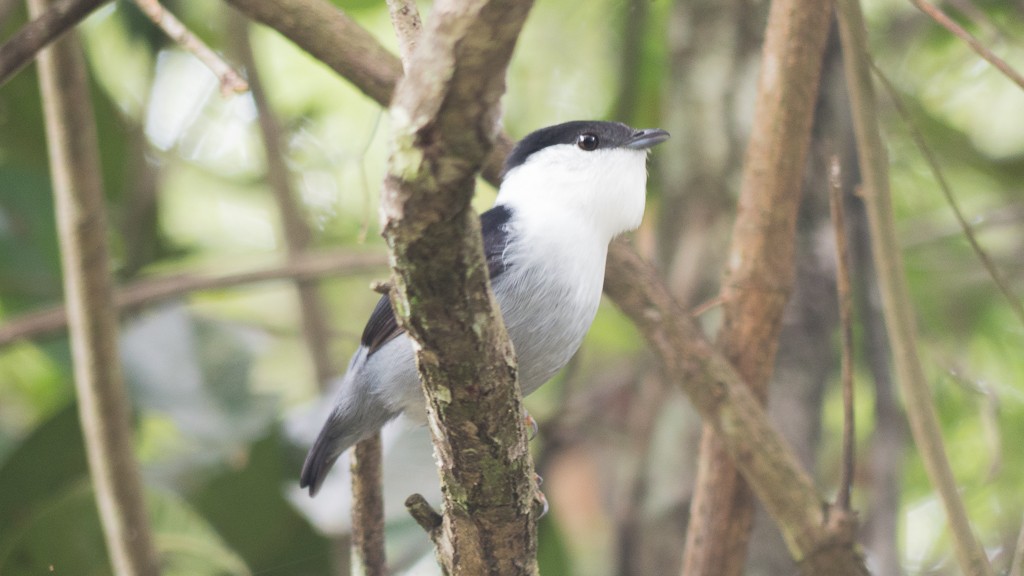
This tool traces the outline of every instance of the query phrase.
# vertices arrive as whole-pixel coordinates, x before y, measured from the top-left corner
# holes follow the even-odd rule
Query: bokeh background
[[[349,500],[344,460],[322,494],[312,501],[296,487],[304,451],[322,422],[323,402],[302,327],[295,283],[283,280],[180,295],[123,315],[121,349],[135,410],[136,439],[158,546],[170,563],[166,574],[340,574],[346,563]],[[508,76],[504,127],[513,138],[563,120],[594,118],[667,128],[674,138],[652,155],[647,217],[633,242],[660,267],[681,300],[694,307],[715,297],[727,250],[768,2],[753,0],[538,0],[526,25]],[[116,278],[124,285],[180,274],[227,274],[281,264],[286,254],[280,215],[265,177],[268,164],[252,95],[221,96],[216,78],[191,55],[166,39],[131,3],[107,4],[82,25],[99,132]],[[571,366],[526,401],[541,427],[533,451],[551,507],[540,528],[540,567],[543,574],[597,576],[678,574],[700,429],[698,419],[680,392],[663,383],[639,335],[611,304],[606,304]],[[1024,515],[1024,328],[970,249],[893,99],[879,89],[900,235],[921,335],[921,354],[934,392],[948,451],[971,518],[997,569],[1006,567]],[[873,55],[933,152],[976,233],[1017,294],[1024,292],[1024,93],[909,4],[899,0],[865,1]],[[236,64],[240,34],[249,34],[265,93],[281,127],[282,155],[312,234],[310,249],[384,255],[377,217],[378,192],[387,155],[388,117],[376,103],[275,32],[257,25],[246,28],[223,2],[177,1],[165,3],[193,31]],[[52,330],[0,345],[0,574],[109,574],[78,429],[67,336]],[[800,224],[798,288],[787,314],[771,401],[774,415],[829,498],[838,481],[841,420],[831,231],[821,165],[836,153],[851,191],[857,178],[838,47],[828,52]],[[956,574],[945,519],[909,439],[887,366],[858,201],[850,198],[858,308],[857,379],[858,472],[854,492],[870,567],[880,574]],[[59,303],[62,291],[45,141],[35,68],[29,67],[0,89],[0,325]],[[437,495],[437,479],[425,429],[400,421],[384,432],[388,555],[396,573],[436,574],[430,543],[401,506],[411,492]],[[327,345],[337,367],[346,364],[376,298],[368,284],[387,275],[384,265],[323,278],[319,285],[330,329]],[[941,4],[997,54],[1024,69],[1024,3],[998,0],[950,0]],[[748,574],[789,574],[785,549],[766,521],[758,523]],[[386,6],[377,0],[334,1],[397,54]],[[21,2],[0,0],[0,41],[26,21]],[[474,205],[481,211],[492,204],[495,190],[481,181]],[[700,318],[710,335],[719,321],[714,307]]]

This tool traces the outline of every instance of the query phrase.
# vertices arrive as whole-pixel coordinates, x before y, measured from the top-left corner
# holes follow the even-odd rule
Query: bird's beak
[[[660,129],[654,128],[650,129],[637,130],[626,143],[624,147],[632,149],[643,150],[648,149],[669,139],[670,135],[667,131]]]

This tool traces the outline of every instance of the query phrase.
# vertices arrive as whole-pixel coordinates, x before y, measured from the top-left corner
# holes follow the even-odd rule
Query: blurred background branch
[[[101,5],[105,4],[108,0],[63,0],[46,5],[46,10],[38,13],[33,20],[22,27],[19,31],[0,46],[0,86],[35,58],[39,51],[72,28]],[[4,10],[10,12],[13,8],[15,0],[4,3]],[[0,18],[0,24],[5,23],[6,18]]]
[[[766,402],[785,306],[794,282],[794,246],[802,177],[809,144],[823,56],[832,12],[830,2],[774,1],[769,13],[762,59],[765,64],[759,78],[753,128],[745,154],[741,190],[722,290],[724,317],[717,341],[723,352],[762,404]],[[729,451],[716,430],[706,421],[703,432],[683,570],[685,574],[739,576],[743,572],[754,512],[753,497],[728,456]]]
[[[80,423],[86,449],[95,502],[100,514],[107,550],[116,573],[129,576],[154,576],[161,573],[160,563],[150,528],[138,462],[135,458],[130,405],[121,370],[106,225],[103,184],[101,178],[97,134],[82,49],[76,33],[72,33],[39,54],[39,79],[44,112],[64,284]],[[49,7],[47,0],[28,0],[29,14],[39,18]]]
[[[290,263],[285,226],[268,180],[257,103],[249,94],[220,99],[215,75],[128,0],[104,5],[81,23],[108,212],[110,265],[132,313],[121,315],[121,356],[133,405],[136,451],[145,481],[151,526],[166,574],[335,573],[349,553],[351,498],[344,465],[316,500],[296,494],[295,474],[322,404],[294,280],[316,281],[329,324],[330,360],[339,361],[357,347],[365,315],[379,297],[366,289],[387,261],[372,216],[379,190],[372,181],[385,171],[390,120],[383,111],[402,69],[389,11],[405,4],[346,0],[231,1],[262,25],[247,27],[266,102],[277,121],[280,149],[298,213],[308,223],[309,245]],[[651,155],[647,217],[633,242],[681,307],[717,301],[742,175],[769,3],[692,0],[649,1],[538,2],[508,69],[502,133],[483,170],[494,185],[513,138],[541,126],[576,118],[599,118],[667,129],[675,136]],[[783,314],[767,412],[821,496],[840,490],[842,429],[834,243],[820,168],[839,155],[849,228],[855,308],[857,447],[851,504],[865,524],[859,538],[874,575],[960,575],[949,525],[917,450],[907,442],[873,268],[839,49],[829,42],[797,217],[793,292]],[[537,562],[542,573],[595,576],[679,574],[691,506],[701,418],[629,321],[616,307],[602,305],[593,329],[569,368],[525,401],[541,428],[532,448],[552,511],[539,521]],[[49,308],[61,300],[61,275],[35,66],[0,85],[0,408],[0,574],[26,576],[74,566],[77,572],[110,571],[73,400],[71,353],[62,315]],[[1024,461],[1011,440],[1024,434],[1023,402],[1014,384],[1024,379],[1021,323],[968,242],[890,98],[876,107],[887,138],[897,236],[917,317],[920,355],[963,504],[995,570],[1007,571],[1020,529]],[[891,75],[895,91],[939,164],[965,220],[1012,292],[1024,277],[1021,203],[1024,91],[908,2],[865,5],[872,58]],[[401,504],[408,493],[423,493],[429,507],[440,502],[427,430],[398,421],[382,435],[384,515],[389,570],[396,575],[436,570],[432,544]],[[1016,67],[1024,11],[1016,3],[952,0],[935,5],[991,52]],[[224,3],[160,0],[215,53],[232,55],[236,38]],[[771,515],[759,508],[749,547],[748,576],[790,576],[798,570]],[[0,0],[0,40],[13,39],[31,22],[22,2]],[[720,328],[724,307],[702,309],[699,325],[709,335]],[[479,181],[473,207],[480,212],[493,202],[493,186]],[[49,322],[47,337],[24,321]],[[609,277],[630,271],[611,263]]]
[[[192,273],[166,277],[141,280],[114,290],[114,305],[122,314],[152,304],[202,291],[215,290],[278,280],[296,280],[309,281],[330,277],[384,269],[387,259],[381,254],[355,252],[348,249],[294,254],[287,263],[262,269],[231,274],[199,275]],[[0,326],[0,347],[19,340],[35,338],[63,329],[68,323],[66,307],[56,307],[51,309],[32,313],[7,321]]]
[[[993,573],[986,554],[973,532],[949,464],[933,400],[919,356],[913,306],[908,293],[902,256],[897,242],[890,195],[887,150],[881,140],[867,52],[866,29],[858,0],[839,0],[837,13],[841,35],[861,172],[864,180],[864,196],[871,230],[872,248],[895,367],[904,397],[913,436],[931,480],[939,494],[953,531],[955,548],[960,567],[966,574],[984,576]]]

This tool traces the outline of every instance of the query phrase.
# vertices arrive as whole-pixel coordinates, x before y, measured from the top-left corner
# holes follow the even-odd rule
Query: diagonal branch
[[[787,534],[810,536],[790,539],[804,543],[790,549],[797,558],[804,558],[814,546],[814,533],[826,529],[820,501],[810,480],[794,481],[806,477],[793,457],[773,461],[753,437],[743,435],[753,430],[764,430],[774,450],[789,453],[759,408],[750,408],[750,392],[737,392],[745,398],[741,410],[733,410],[732,394],[719,395],[720,383],[713,376],[728,370],[729,391],[742,384],[730,367],[721,359],[714,360],[715,373],[704,373],[712,351],[697,330],[691,326],[685,311],[673,302],[660,277],[627,245],[615,243],[609,253],[605,291],[640,327],[665,368],[668,376],[682,385],[691,399],[716,425],[733,431],[723,436],[732,453],[757,456],[760,468],[744,458],[740,469],[759,496],[773,502],[766,507]],[[362,59],[353,47],[376,41],[361,29],[350,37],[304,31],[318,28],[317,19],[330,18],[345,20],[344,27],[359,26],[322,0],[283,0],[278,4],[247,0],[227,0],[249,16],[279,31],[303,49],[322,60],[380,103],[387,104],[391,93],[381,95],[377,89],[381,85],[393,85],[401,71],[400,61],[378,45],[369,51],[391,61],[388,65]],[[841,556],[830,565],[826,562],[819,573],[842,574],[864,574],[863,565],[848,542],[833,547],[831,553]],[[511,141],[503,135],[497,138],[483,174],[493,184],[498,184],[501,164],[511,147]],[[418,517],[431,526],[427,513],[420,507]],[[829,557],[815,554],[804,564],[814,567],[813,560]],[[357,69],[357,73],[349,76],[343,70]],[[610,287],[617,280],[621,289]],[[382,70],[392,70],[389,77]],[[722,416],[727,410],[729,415],[727,420]]]
[[[6,42],[0,46],[0,86],[33,60],[40,50],[58,38],[83,20],[96,9],[110,0],[64,0],[48,5],[47,9],[25,25]]]
[[[220,289],[263,282],[286,279],[305,281],[327,277],[377,270],[387,265],[384,255],[340,250],[327,252],[313,252],[296,255],[286,263],[261,269],[231,274],[211,275],[187,274],[154,278],[136,282],[120,288],[114,293],[114,305],[123,314],[150,304],[199,291]],[[66,308],[61,306],[21,316],[0,326],[0,347],[19,340],[39,337],[66,328],[68,320]]]
[[[393,125],[392,152],[380,204],[395,277],[391,298],[400,322],[416,342],[417,365],[428,400],[428,417],[439,465],[445,503],[442,524],[435,538],[443,571],[453,575],[536,575],[536,511],[533,505],[535,489],[512,347],[489,285],[478,218],[470,206],[476,177],[498,135],[499,103],[505,89],[505,72],[518,36],[532,2],[516,0],[439,0],[410,60],[408,73],[398,84],[390,110]]]
[[[343,12],[325,0],[278,0],[272,3],[261,0],[226,0],[248,17],[277,31],[352,83],[369,97],[384,107],[389,105],[395,85],[402,74],[401,61],[387,50],[367,31]],[[494,186],[499,184],[505,158],[511,149],[514,142],[502,132],[497,138],[483,168],[483,177]]]
[[[636,325],[654,352],[667,377],[684,391],[704,419],[721,437],[728,453],[779,526],[792,556],[799,563],[802,574],[829,574],[833,576],[866,575],[867,571],[854,545],[852,528],[839,511],[825,507],[818,496],[811,479],[801,468],[796,457],[770,423],[758,399],[725,357],[711,346],[683,307],[675,300],[655,269],[622,241],[612,243],[609,253],[609,268],[613,267],[620,273],[606,276],[605,292]]]
[[[772,373],[784,308],[794,281],[794,250],[797,212],[823,56],[832,12],[830,0],[775,0],[771,5],[764,44],[754,123],[745,156],[739,203],[722,291],[724,305],[723,325],[718,338],[719,346],[763,404],[767,396],[767,384]],[[739,576],[743,571],[753,517],[753,500],[748,487],[739,475],[718,432],[705,421],[684,562],[684,573],[696,576]]]
[[[401,74],[401,65],[398,59],[385,48],[366,30],[329,2],[322,0],[277,0],[270,2],[263,0],[227,0],[227,2],[251,19],[269,26],[294,42],[306,51],[355,85],[374,101],[386,106],[390,99],[396,83]]]
[[[1009,79],[1024,90],[1024,76],[982,44],[979,40],[954,21],[939,8],[925,0],[910,0],[919,10],[930,17],[937,23],[962,40],[977,54],[983,59],[988,62],[1001,72]]]
[[[975,254],[994,282],[1018,320],[1024,325],[1024,307],[995,263],[979,242],[974,232],[974,228],[968,221],[954,195],[951,187],[944,174],[942,166],[930,148],[896,89],[885,75],[872,62],[870,65],[893,102],[896,110],[906,125],[911,138],[926,161],[947,203],[950,207],[964,235]]]
[[[194,55],[216,75],[219,81],[222,94],[226,96],[235,93],[241,93],[248,90],[248,86],[245,80],[229,65],[197,36],[187,29],[181,21],[156,0],[133,0],[139,9],[171,39],[184,49]]]

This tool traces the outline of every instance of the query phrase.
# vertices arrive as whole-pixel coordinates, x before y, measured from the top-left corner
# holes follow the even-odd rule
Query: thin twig
[[[414,519],[428,534],[432,540],[436,542],[436,538],[443,521],[443,517],[436,511],[432,507],[421,494],[416,493],[409,496],[405,501],[405,505],[410,514]]]
[[[832,156],[829,178],[830,182],[830,191],[829,198],[836,242],[837,286],[839,315],[841,328],[841,374],[844,414],[842,452],[842,470],[837,502],[838,507],[845,512],[850,512],[850,497],[854,475],[855,457],[855,426],[853,376],[853,329],[851,315],[852,295],[848,258],[847,235],[842,200],[842,187],[838,157]]]
[[[60,251],[65,303],[69,309],[69,328],[79,420],[86,450],[90,478],[112,572],[124,576],[159,576],[160,560],[154,543],[145,504],[144,486],[133,446],[132,410],[121,369],[106,223],[104,191],[101,174],[97,131],[83,51],[77,35],[72,33],[40,53],[38,66]],[[36,18],[49,8],[48,0],[28,0],[29,14]]]
[[[986,251],[982,248],[975,235],[973,228],[964,215],[957,201],[938,161],[917,126],[896,89],[882,71],[871,61],[872,69],[891,98],[898,113],[908,128],[908,133],[927,162],[946,200],[953,212],[962,231],[976,255],[1002,294],[1019,321],[1024,325],[1024,306],[1010,288],[1008,283]]]
[[[64,0],[50,5],[44,13],[34,18],[20,29],[6,42],[0,46],[0,86],[33,60],[40,50],[82,21],[97,8],[109,0]]]
[[[979,40],[954,21],[939,8],[924,0],[910,0],[916,7],[930,17],[937,23],[962,40],[976,53],[982,58],[994,66],[1008,78],[1024,90],[1024,77],[1007,63],[982,44]]]
[[[928,476],[939,494],[948,518],[958,562],[963,573],[973,576],[990,576],[993,572],[984,549],[974,534],[948,460],[932,396],[918,354],[917,333],[899,245],[897,241],[889,182],[886,148],[882,142],[869,63],[865,23],[858,0],[838,0],[837,12],[857,145],[872,245],[894,364],[903,393],[912,432]]]
[[[696,318],[703,315],[711,310],[721,306],[725,303],[723,296],[719,295],[703,302],[695,307],[690,311],[690,315]]]
[[[300,255],[285,263],[261,269],[224,275],[201,275],[187,274],[149,279],[125,286],[117,290],[114,297],[116,307],[122,313],[137,309],[146,305],[199,291],[220,289],[268,281],[287,279],[309,280],[376,270],[386,265],[386,258],[383,254],[354,252],[346,250],[327,252],[313,252]],[[67,326],[66,310],[62,305],[50,309],[25,315],[0,326],[0,347],[18,340],[34,338],[63,329]]]
[[[352,474],[352,527],[353,542],[364,576],[386,576],[387,570],[385,547],[382,476],[382,454],[381,437],[378,433],[357,443],[352,451],[350,462]]]
[[[174,41],[184,49],[193,54],[217,76],[219,80],[222,94],[226,96],[235,93],[241,93],[248,90],[248,84],[235,70],[201,40],[186,28],[184,24],[156,0],[134,0],[139,8]]]

